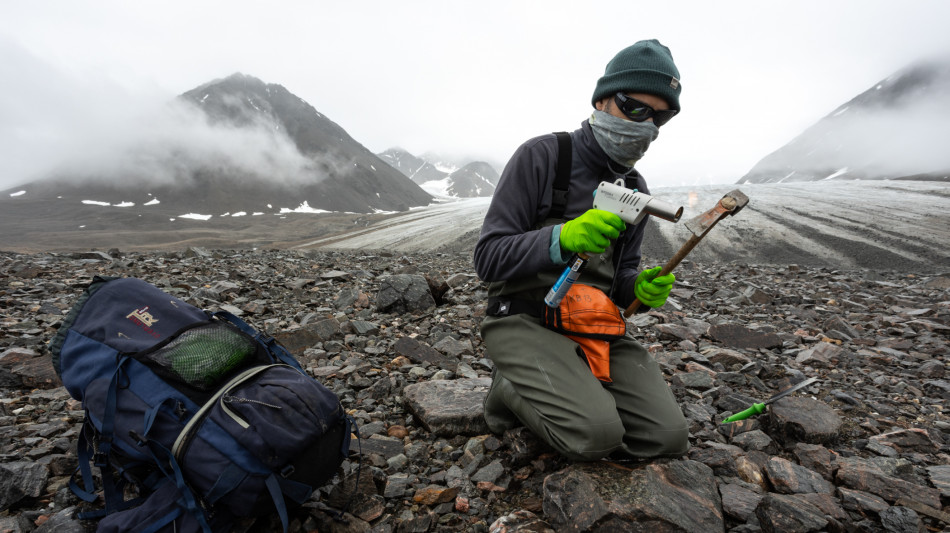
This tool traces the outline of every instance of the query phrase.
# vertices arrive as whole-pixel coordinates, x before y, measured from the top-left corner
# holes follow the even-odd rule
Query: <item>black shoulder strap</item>
[[[569,133],[565,132],[556,132],[558,144],[558,156],[555,179],[552,188],[552,206],[548,216],[550,218],[562,218],[566,209],[568,189],[569,185],[572,163],[572,141]]]

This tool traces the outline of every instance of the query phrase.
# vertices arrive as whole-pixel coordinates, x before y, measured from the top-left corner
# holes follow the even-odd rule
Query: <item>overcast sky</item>
[[[93,1],[2,2],[0,12],[0,189],[18,185],[79,156],[106,158],[131,128],[149,131],[148,109],[207,81],[240,72],[282,85],[311,104],[375,153],[397,145],[419,155],[426,152],[488,160],[501,167],[520,142],[544,132],[575,129],[590,115],[590,95],[607,62],[621,49],[640,39],[657,38],[671,49],[682,76],[682,113],[667,125],[639,166],[652,186],[735,182],[754,164],[843,103],[906,65],[931,56],[950,56],[950,2],[939,0],[792,0],[623,2],[591,0],[359,1]]]

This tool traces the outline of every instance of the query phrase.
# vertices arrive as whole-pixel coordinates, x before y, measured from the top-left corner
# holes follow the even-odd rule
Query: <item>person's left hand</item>
[[[635,283],[634,291],[637,298],[641,303],[655,309],[664,305],[670,293],[675,277],[672,273],[662,276],[657,276],[662,269],[659,265],[651,269],[642,271],[637,277]]]

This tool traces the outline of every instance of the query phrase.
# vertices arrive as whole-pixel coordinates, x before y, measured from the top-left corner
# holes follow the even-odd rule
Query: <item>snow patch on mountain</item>
[[[425,191],[438,198],[455,199],[492,196],[499,177],[498,173],[489,163],[477,161],[460,164],[427,154],[421,157],[416,156],[401,148],[392,148],[378,155],[381,159],[419,185]]]

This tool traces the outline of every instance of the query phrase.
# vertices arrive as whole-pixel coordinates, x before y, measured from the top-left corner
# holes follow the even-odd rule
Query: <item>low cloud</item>
[[[0,89],[0,190],[48,177],[112,181],[146,178],[151,182],[188,179],[200,170],[228,171],[237,175],[248,174],[276,180],[319,179],[323,175],[313,160],[302,155],[278,124],[262,120],[241,128],[209,122],[206,115],[194,105],[144,82],[128,86],[101,75],[78,74],[56,69],[18,46],[0,40],[0,73],[5,82]]]
[[[814,168],[834,166],[873,170],[904,175],[950,169],[950,152],[946,147],[946,141],[950,136],[950,95],[942,100],[927,99],[882,109],[846,110],[829,122],[829,130],[821,146],[817,146],[813,157],[806,158],[801,164]]]
[[[950,151],[945,146],[950,134],[950,72],[945,76],[936,78],[931,84],[894,96],[888,101],[879,101],[869,104],[842,107],[810,128],[779,151],[769,156],[753,171],[758,174],[773,174],[779,178],[786,175],[826,177],[829,172],[835,173],[847,168],[847,176],[859,178],[897,177],[950,171]]]
[[[86,144],[81,152],[74,151],[51,172],[57,176],[71,176],[108,181],[146,175],[151,183],[188,180],[198,171],[228,172],[238,175],[262,176],[274,180],[312,179],[318,175],[314,162],[301,154],[291,140],[275,125],[262,122],[238,128],[219,123],[213,125],[202,111],[188,102],[173,100],[154,108],[124,124],[117,124],[115,130],[104,132],[99,142],[92,145]]]

